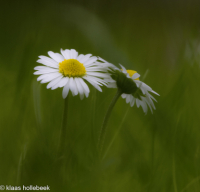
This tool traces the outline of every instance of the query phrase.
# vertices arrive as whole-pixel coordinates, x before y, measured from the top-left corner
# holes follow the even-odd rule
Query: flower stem
[[[65,98],[64,103],[64,107],[63,116],[61,129],[60,136],[59,144],[58,153],[58,158],[64,155],[65,143],[66,145],[65,141],[67,129],[66,130],[67,124],[67,119],[68,103],[68,99],[69,95]]]
[[[100,136],[98,141],[99,155],[101,158],[101,155],[103,148],[105,137],[106,133],[106,129],[109,117],[110,117],[112,110],[119,97],[121,96],[122,92],[119,88],[113,99],[110,105],[104,118],[104,119],[101,129]]]

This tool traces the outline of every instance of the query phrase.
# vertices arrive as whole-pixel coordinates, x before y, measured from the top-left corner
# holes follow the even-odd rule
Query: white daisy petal
[[[101,87],[97,84],[94,83],[90,81],[90,85],[91,83],[98,91],[102,92],[102,91]]]
[[[84,65],[86,69],[90,69],[96,67],[97,65],[97,62],[93,62],[95,63],[91,63],[86,65],[84,63]],[[108,67],[105,66],[105,68],[103,65],[99,65],[98,68],[99,66],[99,71],[103,72],[107,72],[108,71]]]
[[[55,82],[53,86],[51,86],[51,90],[57,89],[59,86],[58,85],[62,79],[62,77],[60,77],[56,80],[56,84]]]
[[[143,97],[144,102],[145,100],[150,109],[152,113],[153,113],[153,112],[150,102],[149,104],[149,100],[147,100],[146,96],[144,99]]]
[[[126,103],[129,103],[130,101],[130,96],[132,95],[128,94],[126,98]]]
[[[145,97],[147,98],[147,102],[148,100],[149,102],[153,108],[154,110],[155,108],[155,106],[153,102],[149,96]]]
[[[52,52],[53,51],[49,51],[48,54],[49,56],[57,62],[59,63],[63,61],[64,59],[64,58],[61,54]]]
[[[116,82],[112,82],[114,83],[108,83],[107,87],[110,88],[117,88]]]
[[[140,82],[143,84],[141,86],[148,91],[152,91],[152,88],[145,84],[146,83]]]
[[[87,85],[83,80],[83,79],[80,78],[79,81],[81,84],[85,92],[85,96],[88,97],[90,91],[88,86]]]
[[[151,91],[151,92],[159,96],[160,96],[158,93],[152,90]]]
[[[139,109],[140,104],[140,100],[136,98],[136,105]]]
[[[108,62],[100,57],[98,57],[98,61],[99,60],[105,63],[109,63]]]
[[[134,105],[136,100],[135,97],[133,97],[132,102],[130,104],[131,107],[135,106]]]
[[[119,64],[122,69],[123,72],[127,73],[125,68],[120,64]]]
[[[92,81],[90,78],[86,77],[83,79],[85,79],[91,84],[98,90],[101,92],[102,92],[102,89],[100,87],[97,82]]]
[[[55,72],[59,72],[58,69],[48,68],[50,69],[40,70],[39,70],[33,73],[35,75],[45,74]]]
[[[146,102],[142,101],[141,100],[141,105],[145,114],[146,114],[148,109],[147,106]],[[142,100],[143,100],[143,99],[142,98]]]
[[[65,85],[63,89],[62,94],[63,99],[65,99],[67,96],[69,92],[69,80],[66,85]]]
[[[61,48],[61,52],[64,58],[66,59],[70,59],[70,50],[66,49],[67,50],[62,50]]]
[[[97,60],[97,57],[93,57],[95,56],[92,57],[85,62],[84,63],[85,66],[89,65],[93,63]]]
[[[86,71],[89,72],[106,72],[107,70],[105,67],[99,66],[98,67],[94,66],[86,66]]]
[[[139,89],[142,85],[142,82],[137,80],[133,80],[136,84],[136,85]]]
[[[69,80],[69,87],[73,95],[74,96],[78,94],[78,90],[75,82],[73,77],[70,77]]]
[[[108,76],[109,75],[105,73],[93,72],[87,72],[88,75],[93,76],[104,78],[107,78]]]
[[[58,86],[60,87],[64,87],[67,83],[69,81],[69,77],[65,77],[60,80],[62,81],[60,81]]]
[[[103,79],[97,78],[98,77],[88,76],[90,75],[82,77],[84,78],[84,79],[92,81],[94,83],[99,84],[97,85],[102,85],[102,84],[106,86],[106,84]]]
[[[140,87],[141,90],[144,95],[146,93],[144,88],[142,87]]]
[[[133,100],[134,97],[131,95],[130,94],[130,99],[129,103],[131,104]]]
[[[80,63],[83,57],[84,59],[84,55],[82,54],[80,54],[77,58],[77,59]]]
[[[47,82],[48,82],[60,76],[63,76],[59,73],[55,72],[56,73],[44,74],[42,75],[37,78],[37,82],[38,81],[42,80],[44,82],[42,83]]]
[[[148,93],[148,96],[156,102],[158,101],[152,96],[152,95]]]
[[[59,84],[61,80],[58,82],[58,83],[53,86],[52,86],[51,90],[54,90],[58,88],[59,86]]]
[[[78,53],[76,50],[72,49],[70,51],[70,58],[73,59],[77,59]]]
[[[104,63],[101,63],[102,67],[105,63],[106,67],[107,67],[111,68],[115,70],[119,70],[116,66],[111,63],[110,63],[99,57],[98,56],[98,60],[102,61]]]
[[[132,79],[134,80],[140,77],[141,76],[137,73],[135,73],[134,75],[133,73]]]
[[[83,95],[84,94],[84,90],[82,86],[82,85],[79,80],[81,78],[74,78],[75,81],[77,86],[78,92],[81,94],[79,95]]]
[[[64,87],[67,83],[69,79],[68,77],[63,77],[65,78],[60,79],[60,81],[54,85],[53,85],[51,89],[53,90],[58,88],[59,87]]]
[[[107,78],[104,78],[104,80],[108,83],[116,83],[115,79],[114,81],[111,77]]]
[[[124,94],[124,92],[121,96],[122,98],[126,98],[127,94]]]
[[[47,85],[47,89],[51,88],[52,87],[59,82],[62,78],[62,76],[60,76],[58,77],[53,80]]]
[[[144,111],[146,115],[148,111],[148,109],[147,104],[148,103],[144,102]]]
[[[37,66],[33,69],[36,70],[45,70],[48,69],[46,70],[51,69],[56,69],[54,68],[53,68],[45,66]],[[57,68],[57,70],[58,70],[58,69]]]
[[[44,56],[38,56],[41,58],[37,60],[37,62],[50,67],[54,68],[58,68],[58,63],[52,59],[49,58]]]
[[[86,54],[88,55],[83,55],[85,56],[80,59],[79,58],[79,62],[83,63],[87,61],[92,55],[93,54]]]

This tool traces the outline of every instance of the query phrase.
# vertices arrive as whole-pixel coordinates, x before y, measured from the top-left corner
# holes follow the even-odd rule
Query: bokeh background
[[[1,80],[0,85],[1,92],[0,99],[0,185],[10,185],[14,186],[31,185],[45,186],[49,185],[52,191],[86,192],[90,191],[101,192],[200,192],[200,88],[200,0],[176,0],[172,1],[156,0],[149,1],[145,0],[107,0],[43,0],[11,1],[1,1],[0,14],[0,76]],[[96,165],[96,144],[103,118],[116,90],[104,87],[102,94],[91,87],[90,97],[81,101],[78,96],[69,98],[67,140],[70,146],[67,150],[68,159],[62,169],[56,155],[62,119],[64,102],[61,94],[63,89],[47,90],[45,85],[36,81],[37,77],[33,75],[33,68],[38,65],[36,61],[39,55],[47,55],[48,51],[60,52],[60,48],[67,49],[75,48],[79,53],[85,54],[90,53],[99,56],[116,65],[120,63],[127,68],[135,70],[141,75],[141,79],[159,93],[160,97],[156,96],[156,112],[145,115],[140,107],[130,107],[121,97],[117,103],[110,118],[105,142],[104,157],[102,163]]]

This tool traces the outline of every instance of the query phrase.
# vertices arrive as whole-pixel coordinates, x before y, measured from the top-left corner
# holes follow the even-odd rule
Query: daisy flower
[[[85,80],[95,87],[97,90],[102,91],[101,86],[106,84],[106,78],[109,78],[109,74],[106,73],[109,66],[110,65],[106,63],[101,59],[99,59],[91,54],[87,54],[85,55],[81,54],[79,55],[77,51],[73,49],[68,49],[62,50],[61,48],[61,53],[55,53],[51,51],[47,52],[50,57],[43,56],[39,56],[37,62],[42,64],[45,66],[38,66],[34,68],[36,70],[35,75],[41,75],[36,79],[42,83],[48,83],[47,89],[51,88],[52,90],[63,87],[62,95],[64,100],[66,98],[70,90],[74,96],[79,94],[82,100],[84,96],[88,97],[90,91],[88,86],[85,81]]]
[[[140,76],[136,71],[132,70],[126,70],[124,66],[120,65],[121,66],[121,70],[117,68],[111,70],[111,74],[112,79],[106,81],[110,81],[108,87],[113,88],[117,88],[121,90],[122,94],[122,98],[126,99],[126,103],[130,103],[130,106],[133,107],[135,103],[138,108],[141,106],[145,114],[148,112],[148,106],[153,114],[153,109],[156,109],[153,100],[156,101],[156,99],[149,92],[159,95],[159,94],[152,90],[153,89],[141,81],[139,79]]]

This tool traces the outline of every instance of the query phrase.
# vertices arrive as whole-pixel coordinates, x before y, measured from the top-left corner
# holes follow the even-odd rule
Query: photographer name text
[[[36,191],[41,190],[50,190],[50,186],[47,185],[45,186],[32,185],[26,186],[25,185],[21,186],[4,185],[0,185],[0,190],[23,190],[25,191],[38,190]]]

